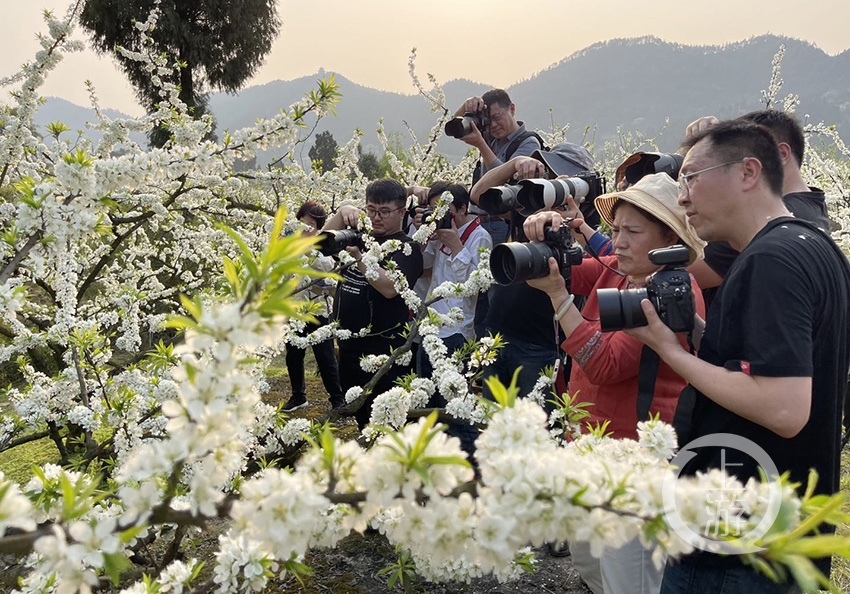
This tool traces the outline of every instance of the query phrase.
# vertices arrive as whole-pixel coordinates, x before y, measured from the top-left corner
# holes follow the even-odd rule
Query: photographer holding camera
[[[531,392],[540,374],[545,367],[553,365],[559,357],[558,339],[552,320],[554,312],[550,301],[544,294],[520,282],[506,285],[494,285],[488,293],[490,304],[485,322],[487,332],[501,334],[508,344],[500,350],[497,360],[488,368],[491,375],[496,375],[507,385],[518,367],[522,367],[518,380],[520,395],[524,396]],[[536,151],[537,158],[517,157],[487,172],[471,191],[471,200],[480,206],[483,195],[489,191],[500,193],[499,188],[514,178],[531,179],[545,177],[548,172],[564,175],[584,174],[592,170],[593,160],[585,148],[563,142],[550,152]],[[525,240],[521,225],[524,216],[518,211],[520,205],[510,200],[506,215],[513,219],[513,239]],[[547,206],[545,202],[538,205],[538,210],[564,209],[565,205]],[[550,167],[543,161],[544,157],[550,159]],[[494,264],[491,253],[491,270]]]
[[[524,123],[516,119],[516,108],[506,91],[499,89],[493,89],[478,97],[471,97],[464,102],[455,114],[455,118],[446,124],[446,133],[478,149],[480,157],[473,174],[472,185],[476,184],[485,173],[517,156],[529,156],[534,151],[543,147],[543,141],[537,133],[527,130]],[[502,218],[483,212],[478,212],[472,209],[479,216],[482,225],[491,236],[495,245],[508,240],[509,232],[508,224]]]
[[[641,304],[649,326],[627,331],[653,349],[674,370],[690,383],[681,396],[677,416],[680,447],[708,435],[727,434],[742,436],[754,442],[770,457],[779,473],[789,472],[791,481],[806,486],[810,467],[819,473],[815,493],[832,494],[840,488],[841,427],[844,393],[850,357],[850,268],[846,258],[828,236],[807,221],[792,217],[782,199],[783,171],[781,151],[768,128],[747,121],[735,120],[717,124],[689,138],[680,177],[679,202],[687,212],[689,223],[705,241],[726,241],[739,253],[718,290],[705,323],[697,323],[693,341],[699,345],[699,357],[681,351],[680,339],[663,324],[645,300]],[[800,592],[792,583],[777,584],[740,560],[698,551],[666,566],[662,593],[697,594],[712,592]],[[721,468],[745,482],[750,478],[760,479],[760,466],[750,455],[737,449],[705,446],[682,468],[684,476]],[[813,561],[829,577],[829,558]]]
[[[488,171],[500,165],[515,156],[528,156],[535,150],[543,148],[542,142],[536,133],[526,130],[524,122],[516,120],[516,108],[506,91],[499,89],[492,89],[480,97],[471,97],[455,112],[456,119],[447,124],[446,130],[450,135],[454,132],[463,134],[459,139],[479,150],[481,158],[473,179],[473,184]],[[470,120],[465,127],[461,124],[453,128],[451,124],[458,120]]]
[[[365,263],[361,260],[361,248],[356,245],[350,245],[344,249],[359,261],[342,272],[343,280],[339,285],[334,303],[335,317],[342,328],[355,332],[368,326],[372,330],[368,336],[339,341],[339,370],[343,392],[354,386],[362,386],[370,380],[372,374],[363,370],[360,365],[361,356],[389,354],[391,349],[401,346],[405,341],[402,332],[410,318],[409,309],[382,267],[377,269],[375,277],[368,273]],[[372,222],[372,234],[377,241],[398,240],[406,243],[412,241],[402,230],[407,194],[404,186],[395,180],[386,178],[372,181],[366,188],[366,214]],[[388,373],[380,379],[366,402],[354,415],[361,430],[368,424],[374,396],[391,388],[395,379],[410,372],[410,366],[393,365]],[[408,256],[401,250],[394,251],[388,258],[403,273],[411,288],[422,273],[422,255],[420,249],[413,249]],[[343,205],[328,221],[322,230],[326,232],[359,227],[361,210],[351,205]],[[345,403],[332,402],[334,408]]]
[[[333,338],[311,346],[325,388],[332,404],[341,402],[343,398],[341,390],[338,367],[334,351]],[[293,395],[282,409],[286,411],[298,410],[307,404],[304,362],[306,350],[287,343],[285,360]],[[315,236],[327,219],[325,208],[311,199],[302,204],[296,214],[296,219],[306,227],[301,233],[305,236]],[[308,290],[307,297],[314,301],[323,301],[324,311],[315,315],[317,323],[307,323],[304,333],[308,335],[327,323],[330,311],[329,288],[324,284],[320,284]],[[330,256],[318,254],[312,262],[312,268],[329,273],[335,264]],[[299,288],[307,284],[311,279],[305,276],[299,283]]]
[[[445,282],[464,283],[479,265],[481,248],[492,249],[492,239],[480,224],[478,218],[469,214],[469,194],[463,186],[446,182],[437,182],[429,188],[429,205],[433,209],[444,192],[450,192],[452,196],[450,209],[438,224],[434,235],[423,250],[423,269],[431,271],[430,280],[426,295]],[[464,313],[464,320],[457,328],[445,327],[440,330],[439,337],[447,346],[449,355],[475,336],[473,325],[477,301],[477,296],[460,298],[445,298],[436,302],[430,307],[444,315],[453,307],[460,307]],[[420,350],[417,363],[418,374],[430,378],[432,367],[424,350]]]
[[[626,190],[597,197],[596,206],[603,220],[611,226],[614,256],[597,259],[584,258],[570,270],[570,289],[555,258],[548,258],[548,275],[526,282],[545,294],[565,336],[561,348],[573,358],[569,389],[570,395],[578,392],[580,401],[592,403],[588,425],[609,423],[607,429],[616,438],[637,439],[637,422],[657,413],[665,422],[672,422],[679,394],[687,382],[663,362],[658,366],[648,403],[638,397],[645,348],[639,341],[621,331],[606,332],[594,318],[602,318],[596,290],[628,291],[644,287],[648,276],[661,268],[649,258],[650,251],[682,244],[683,265],[701,258],[704,244],[686,224],[684,209],[677,204],[678,186],[665,172],[644,177]],[[590,556],[588,546],[572,542],[573,560],[585,581],[595,593],[659,592],[662,575],[651,562],[651,553],[636,540],[617,550],[607,551],[599,561]],[[578,229],[583,223],[579,209],[572,208],[565,213],[545,212],[530,216],[524,223],[525,234],[534,242],[546,240],[547,232],[565,225]],[[695,281],[683,271],[679,273],[686,285],[682,293],[683,316],[693,320],[694,312],[704,314],[700,291]],[[572,303],[573,295],[586,295],[587,301],[581,313]],[[678,349],[687,354],[688,346],[685,337],[677,338]]]

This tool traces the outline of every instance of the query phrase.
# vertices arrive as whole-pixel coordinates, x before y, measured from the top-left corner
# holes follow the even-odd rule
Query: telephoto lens
[[[547,276],[549,272],[548,258],[556,258],[561,275],[567,281],[571,275],[571,267],[581,263],[583,251],[573,243],[569,228],[565,224],[554,230],[547,224],[544,228],[544,241],[539,243],[505,243],[497,245],[491,252],[490,263],[491,272],[498,285],[509,285]]]
[[[503,186],[496,186],[488,189],[479,197],[479,207],[492,215],[499,215],[508,214],[520,206],[517,199],[520,189],[518,185],[507,185]]]
[[[461,138],[471,133],[472,131],[472,119],[465,117],[455,117],[447,122],[445,126],[445,134],[454,138]]]
[[[524,210],[530,213],[536,212],[542,209],[556,207],[565,205],[569,197],[573,197],[576,204],[580,204],[588,194],[590,187],[586,180],[576,177],[550,180],[544,179],[529,179],[519,181],[520,189],[517,199]]]
[[[347,229],[343,230],[332,230],[324,231],[318,234],[318,239],[317,248],[320,253],[326,256],[333,256],[347,247],[352,246],[357,246],[362,249],[364,245],[361,232],[353,229]]]

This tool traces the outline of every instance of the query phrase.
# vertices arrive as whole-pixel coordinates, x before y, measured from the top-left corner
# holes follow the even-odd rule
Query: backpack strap
[[[509,160],[524,141],[530,137],[535,137],[539,142],[541,150],[546,150],[546,148],[543,140],[537,132],[526,130],[511,141],[506,150],[505,160]]]
[[[521,144],[527,139],[532,136],[537,139],[540,146],[540,150],[548,150],[542,138],[537,132],[526,130],[511,141],[506,150],[505,157],[505,161],[509,160],[514,154]],[[481,159],[479,159],[473,172],[472,183],[473,187],[482,177],[483,163]]]

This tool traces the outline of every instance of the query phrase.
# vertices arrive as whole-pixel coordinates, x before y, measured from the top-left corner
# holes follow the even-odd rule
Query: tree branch
[[[5,283],[20,263],[40,240],[42,237],[42,230],[38,230],[30,237],[24,246],[16,253],[12,259],[4,268],[0,274],[0,284]]]

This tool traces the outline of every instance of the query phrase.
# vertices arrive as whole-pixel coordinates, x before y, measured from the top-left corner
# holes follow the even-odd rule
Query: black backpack
[[[545,144],[542,138],[537,132],[526,130],[511,141],[506,150],[505,161],[509,160],[514,154],[521,144],[531,136],[536,137],[540,145],[540,150],[546,151],[550,149]],[[481,159],[479,159],[474,170],[472,180],[472,187],[478,182],[482,175],[482,170],[483,164]]]

